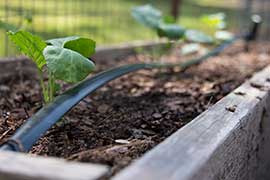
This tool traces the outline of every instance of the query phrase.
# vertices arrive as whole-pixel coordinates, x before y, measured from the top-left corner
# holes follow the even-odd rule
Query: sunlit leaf
[[[47,43],[54,46],[66,48],[77,52],[84,56],[88,58],[89,57],[95,53],[96,44],[95,41],[92,40],[88,38],[84,38],[76,36],[69,36],[71,37],[60,38],[48,40],[47,39]]]
[[[87,38],[80,38],[73,40],[69,41],[64,44],[64,48],[66,48],[77,52],[86,57],[89,57],[95,53],[95,49],[96,45],[95,41],[92,40]]]
[[[207,35],[204,33],[200,31],[196,30],[187,30],[185,34],[187,40],[192,41],[190,42],[205,43],[213,43],[214,40],[213,39],[211,36]]]
[[[80,54],[72,50],[60,47],[52,46],[48,46],[44,49],[43,53],[47,63],[48,69],[54,76],[57,79],[62,80],[66,82],[73,83],[79,82],[85,78],[93,71],[95,67],[94,63],[86,58]]]
[[[11,40],[18,46],[19,50],[34,61],[40,70],[46,63],[45,58],[44,59],[43,52],[44,48],[47,46],[45,42],[40,37],[33,35],[30,33],[26,31],[22,31],[14,32],[9,31],[8,34]]]

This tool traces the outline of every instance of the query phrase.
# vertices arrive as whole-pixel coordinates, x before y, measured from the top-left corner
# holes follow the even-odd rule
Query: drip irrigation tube
[[[185,69],[193,65],[198,64],[208,59],[209,57],[217,55],[227,47],[234,42],[239,39],[243,39],[247,40],[247,37],[256,37],[250,33],[257,33],[257,27],[255,32],[253,28],[251,32],[245,35],[236,37],[231,40],[226,42],[215,48],[211,51],[202,57],[191,60],[184,63],[172,64],[149,63],[135,64],[127,65],[111,69],[100,73],[91,78],[84,81],[79,84],[68,90],[64,93],[56,97],[53,101],[42,108],[37,113],[27,120],[25,124],[20,127],[13,136],[0,146],[0,150],[5,150],[25,152],[29,151],[31,148],[44,133],[50,128],[67,113],[67,112],[84,98],[96,90],[110,81],[117,78],[129,73],[143,69],[164,68],[179,66],[181,69]],[[253,26],[254,27],[256,23],[255,21]]]

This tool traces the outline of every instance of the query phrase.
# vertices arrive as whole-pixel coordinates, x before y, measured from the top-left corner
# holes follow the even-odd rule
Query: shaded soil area
[[[159,70],[142,70],[122,77],[113,81],[82,101],[55,126],[49,130],[45,136],[32,148],[31,153],[47,156],[62,157],[71,160],[86,162],[102,163],[111,166],[111,173],[114,174],[160,142],[204,111],[242,83],[255,72],[263,68],[270,63],[270,44],[253,44],[248,52],[243,51],[244,47],[242,43],[238,42],[220,55],[212,58],[205,62],[181,72],[178,68]],[[0,142],[4,142],[24,121],[41,107],[41,102],[40,88],[36,79],[19,78],[12,78],[8,81],[2,82],[0,86]],[[103,70],[109,67],[130,63],[143,62],[150,59],[149,55],[140,54],[105,62],[96,61],[99,70]],[[180,59],[184,60],[188,58],[181,58],[178,47],[168,55],[162,57],[162,61],[174,62]]]

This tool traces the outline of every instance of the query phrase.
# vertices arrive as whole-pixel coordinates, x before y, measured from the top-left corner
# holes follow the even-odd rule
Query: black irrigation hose
[[[201,57],[181,64],[160,64],[156,63],[144,64],[137,64],[127,65],[102,72],[91,78],[86,80],[62,94],[55,98],[55,100],[47,105],[37,112],[37,113],[27,120],[25,124],[20,128],[17,131],[0,149],[3,150],[22,151],[24,152],[29,151],[38,139],[74,106],[81,100],[88,95],[93,92],[100,87],[112,80],[125,74],[133,72],[139,70],[144,69],[161,68],[168,67],[179,66],[184,69],[192,65],[200,63],[205,60],[209,57],[217,54],[230,44],[236,40],[235,38],[233,41],[227,42],[216,48],[212,51]]]
[[[209,57],[217,55],[222,51],[228,46],[234,42],[239,39],[247,39],[248,36],[251,36],[249,32],[248,34],[234,38],[233,39],[222,44],[205,55],[203,56],[184,63],[172,64],[148,63],[126,65],[102,72],[91,78],[84,81],[60,95],[55,98],[54,101],[48,104],[38,111],[37,113],[27,120],[25,124],[18,129],[14,135],[3,144],[0,148],[0,150],[6,150],[26,152],[30,150],[32,146],[36,143],[39,138],[60,119],[73,107],[82,100],[82,99],[90,94],[100,87],[104,85],[110,81],[124,75],[138,70],[145,69],[162,68],[178,66],[182,69],[185,69],[193,65],[198,64],[208,59]]]

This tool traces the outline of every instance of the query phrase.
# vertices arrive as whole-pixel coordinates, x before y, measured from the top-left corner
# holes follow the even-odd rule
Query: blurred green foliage
[[[8,20],[8,23],[13,24],[18,26],[27,25],[35,34],[39,35],[45,39],[75,35],[91,37],[97,41],[97,45],[108,44],[113,44],[137,40],[152,40],[158,38],[155,32],[153,32],[145,27],[138,24],[130,15],[130,11],[132,7],[149,3],[162,10],[165,14],[169,14],[170,10],[170,1],[160,0],[87,0],[17,0],[7,1],[8,4],[3,0],[0,3],[0,20],[4,21]],[[197,18],[204,14],[210,14],[220,12],[228,14],[227,21],[230,26],[235,26],[237,19],[237,13],[236,4],[227,2],[227,0],[222,0],[218,1],[212,0],[183,0],[181,15],[177,22],[187,28],[200,29],[211,34],[212,30],[205,26],[202,21]],[[7,40],[4,31],[0,31],[0,57],[5,54],[6,48],[4,42]],[[9,54],[13,56],[16,52],[9,42]]]

